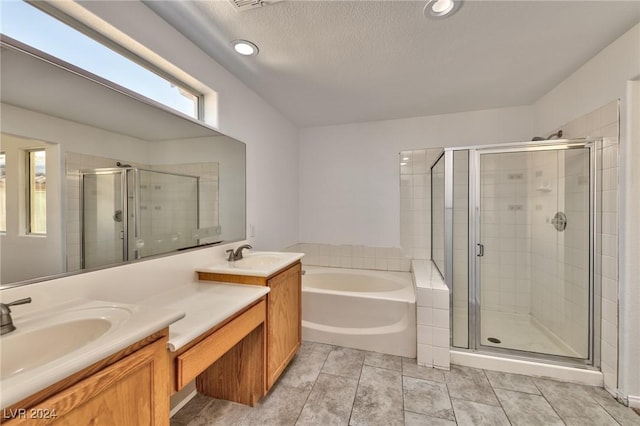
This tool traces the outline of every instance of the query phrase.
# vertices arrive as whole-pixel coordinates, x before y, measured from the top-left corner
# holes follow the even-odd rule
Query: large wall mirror
[[[60,275],[107,267],[200,246],[245,239],[245,144],[223,135],[200,123],[9,38],[3,37],[1,51],[0,206],[0,285],[5,286],[33,282]]]

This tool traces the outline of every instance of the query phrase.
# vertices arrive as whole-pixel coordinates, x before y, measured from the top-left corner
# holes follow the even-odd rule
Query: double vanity
[[[90,424],[97,422],[108,424],[169,424],[169,397],[194,382],[199,393],[252,406],[268,392],[296,353],[301,343],[301,253],[251,252],[236,260],[221,260],[196,268],[197,279],[157,292],[139,295],[135,303],[119,303],[80,298],[53,305],[46,309],[32,309],[21,314],[22,306],[11,307],[16,330],[0,337],[1,395],[4,424]],[[11,302],[3,291],[3,303]],[[31,285],[21,289],[23,295]]]

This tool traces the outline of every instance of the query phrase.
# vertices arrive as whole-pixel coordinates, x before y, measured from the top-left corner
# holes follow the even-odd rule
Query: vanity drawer
[[[187,384],[193,380],[261,324],[265,322],[266,314],[266,302],[263,300],[221,328],[217,330],[197,344],[176,357],[177,382],[176,385],[177,390],[181,389]]]

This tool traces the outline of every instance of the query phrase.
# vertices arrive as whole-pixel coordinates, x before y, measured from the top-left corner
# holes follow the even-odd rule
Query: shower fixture
[[[130,168],[133,167],[129,164],[124,164],[119,161],[117,163],[116,161],[116,166],[122,168]]]
[[[550,140],[554,138],[555,137],[559,139],[560,138],[563,136],[563,132],[561,129],[556,132],[552,134],[545,138],[538,136],[533,137],[532,140],[533,141],[537,141]]]

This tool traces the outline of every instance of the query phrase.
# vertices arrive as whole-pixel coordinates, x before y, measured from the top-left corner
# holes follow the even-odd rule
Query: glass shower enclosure
[[[81,171],[81,188],[82,256],[81,260],[82,268],[93,268],[167,252],[198,245],[199,211],[199,177],[143,169],[132,167],[121,167],[87,170]]]
[[[599,141],[573,140],[554,140],[531,143],[445,149],[442,155],[432,167],[432,258],[451,290],[451,345],[457,348],[545,359],[565,363],[593,365],[599,357],[594,341],[599,337],[595,326],[599,313],[594,256],[597,243],[597,171]]]

